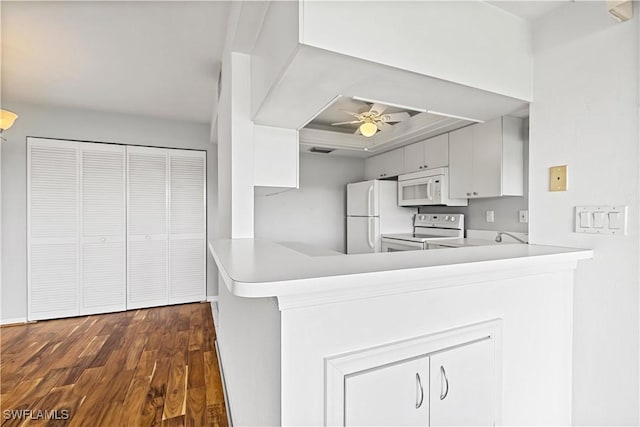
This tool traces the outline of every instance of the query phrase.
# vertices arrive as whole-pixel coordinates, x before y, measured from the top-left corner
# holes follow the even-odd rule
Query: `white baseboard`
[[[233,423],[227,389],[226,381],[224,373],[222,357],[217,339],[214,343],[218,361],[218,365],[222,382],[223,395],[224,399],[228,422],[229,427],[233,427]]]
[[[206,299],[207,302],[215,302],[219,301],[219,296],[207,296]]]
[[[17,318],[1,319],[0,321],[0,325],[22,324],[27,323],[27,321],[26,317],[21,317],[23,318]]]

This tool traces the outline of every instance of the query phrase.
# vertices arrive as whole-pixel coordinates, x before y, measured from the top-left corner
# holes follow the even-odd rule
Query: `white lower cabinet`
[[[493,426],[499,423],[497,399],[499,389],[498,342],[497,336],[499,320],[490,322],[470,333],[452,337],[447,331],[435,337],[426,337],[355,353],[328,360],[327,369],[327,425],[368,426]]]
[[[495,376],[494,372],[495,358],[493,344],[490,339],[480,341],[430,355],[430,426],[491,426],[495,425],[494,380]]]
[[[348,376],[345,380],[345,426],[428,426],[429,412],[429,361],[427,356],[413,360],[401,362]]]

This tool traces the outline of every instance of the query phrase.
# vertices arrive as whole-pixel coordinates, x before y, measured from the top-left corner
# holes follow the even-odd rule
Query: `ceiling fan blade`
[[[361,115],[358,113],[356,113],[344,110],[340,110],[343,112],[347,114],[355,117],[359,117]]]
[[[354,135],[361,135],[360,128],[358,127],[354,133]]]
[[[407,120],[411,118],[410,114],[406,112],[400,112],[396,113],[391,113],[382,115],[382,121],[387,122],[398,122]]]
[[[374,111],[378,113],[378,114],[382,114],[388,107],[385,105],[377,103],[374,103],[371,107],[369,111],[372,112]]]
[[[338,125],[353,124],[360,123],[359,119],[354,121],[340,122],[330,124],[333,126]]]
[[[381,131],[384,130],[389,129],[393,126],[383,122],[376,122],[376,124],[377,128]]]

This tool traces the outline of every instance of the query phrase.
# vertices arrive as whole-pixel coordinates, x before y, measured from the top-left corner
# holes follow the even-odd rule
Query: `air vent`
[[[309,152],[316,153],[324,154],[328,154],[336,150],[333,149],[317,147],[313,147],[309,149]]]

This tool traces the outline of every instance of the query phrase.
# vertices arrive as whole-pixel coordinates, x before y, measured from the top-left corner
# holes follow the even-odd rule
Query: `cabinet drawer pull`
[[[422,406],[424,398],[424,392],[423,387],[421,383],[421,379],[419,373],[416,373],[416,401],[415,408],[418,409]]]
[[[441,377],[441,389],[440,400],[444,400],[447,396],[449,391],[449,386],[448,379],[446,375],[446,372],[443,366],[440,367]]]

